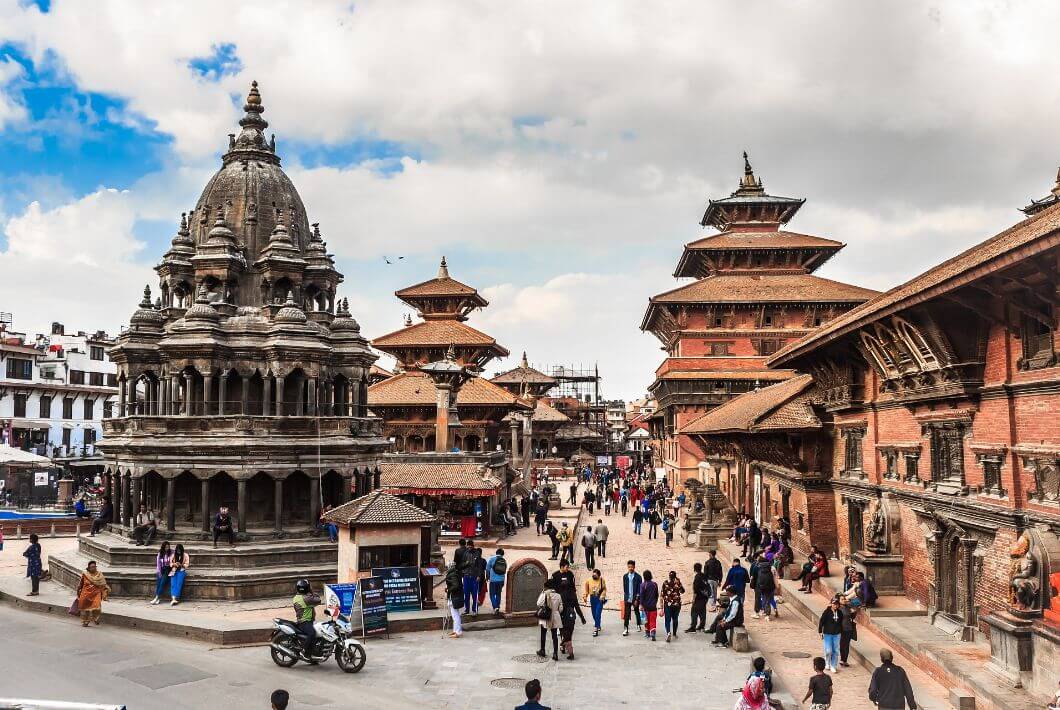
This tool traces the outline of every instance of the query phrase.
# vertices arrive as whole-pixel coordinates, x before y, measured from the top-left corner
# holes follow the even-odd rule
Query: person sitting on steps
[[[235,545],[235,533],[231,518],[229,513],[229,509],[225,506],[221,506],[214,519],[212,527],[213,539],[213,546],[216,547],[218,538],[222,535],[226,535],[230,545]]]

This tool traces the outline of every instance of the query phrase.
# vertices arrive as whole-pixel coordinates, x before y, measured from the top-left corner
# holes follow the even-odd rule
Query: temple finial
[[[411,315],[407,313],[405,315],[404,326],[408,327],[412,325],[412,322]]]
[[[743,155],[745,165],[744,168],[744,174],[739,184],[738,192],[744,193],[753,192],[757,193],[762,191],[762,184],[761,180],[756,178],[752,167],[749,161],[748,153],[744,150]]]
[[[745,175],[753,175],[753,171],[751,166],[749,162],[749,157],[747,151],[743,151],[743,157],[745,164]]]
[[[522,354],[522,357],[520,365],[522,368],[527,369],[529,368],[526,351],[524,350]]]
[[[443,256],[441,260],[438,274],[438,278],[449,278],[449,274],[447,266],[446,258]]]
[[[152,304],[151,295],[151,290],[149,285],[145,285],[143,293],[143,297],[139,307],[144,308],[151,308]]]
[[[181,213],[181,219],[180,224],[179,233],[183,235],[188,233],[189,228],[188,227],[187,213]]]
[[[455,345],[451,343],[448,348],[446,354],[446,360],[451,362],[455,362],[456,356]]]
[[[259,113],[263,110],[261,96],[258,90],[258,82],[255,80],[251,82],[251,87],[246,100],[246,105],[258,107],[257,112]],[[245,110],[250,111],[251,109],[245,107]]]

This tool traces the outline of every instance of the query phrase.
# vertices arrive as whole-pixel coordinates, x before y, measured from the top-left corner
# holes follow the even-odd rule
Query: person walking
[[[663,583],[661,593],[664,611],[664,626],[667,633],[666,641],[676,640],[679,628],[679,619],[682,602],[681,596],[685,590],[675,571],[671,569],[668,574],[668,579]]]
[[[693,566],[694,574],[692,589],[693,597],[690,615],[690,625],[686,630],[687,634],[705,629],[706,607],[710,597],[710,588],[703,570],[703,565],[696,562]]]
[[[78,607],[83,627],[87,627],[91,621],[98,626],[100,622],[102,602],[109,598],[110,588],[103,574],[99,572],[95,561],[90,561],[87,566],[86,571],[82,574],[77,591]]]
[[[571,483],[569,491],[568,503],[572,505],[577,505],[577,481]]]
[[[622,636],[628,636],[630,617],[632,613],[637,621],[638,633],[642,627],[640,619],[639,605],[642,588],[642,576],[636,572],[636,564],[634,560],[627,560],[627,572],[623,577],[623,607],[622,611],[624,628]]]
[[[489,596],[494,615],[501,615],[501,595],[505,581],[507,569],[507,561],[504,556],[504,550],[498,547],[496,553],[486,562],[486,572],[488,576],[488,584]]]
[[[535,522],[537,535],[543,534],[546,530],[546,525],[548,508],[547,503],[544,498],[540,498],[535,511]]]
[[[672,541],[674,536],[674,530],[676,523],[675,519],[671,514],[667,513],[663,518],[662,523],[662,527],[664,534],[665,546],[669,548]]]
[[[583,599],[584,602],[589,604],[594,624],[593,637],[598,636],[601,630],[602,614],[603,607],[607,597],[607,591],[606,584],[599,569],[593,569],[591,577],[585,581]]]
[[[840,639],[840,666],[845,667],[849,667],[848,659],[850,646],[850,641],[857,641],[856,611],[849,606],[846,598],[841,598],[840,601],[843,612],[842,625]]]
[[[170,563],[171,568],[170,579],[171,607],[179,604],[181,600],[182,591],[188,569],[190,565],[190,557],[185,551],[183,545],[178,543],[175,547]]]
[[[710,595],[709,604],[712,611],[717,608],[718,598],[718,591],[723,578],[723,568],[721,562],[717,558],[717,553],[715,549],[708,552],[708,559],[704,567],[704,575],[710,590]]]
[[[550,560],[556,560],[559,554],[560,546],[559,532],[551,520],[548,520],[545,526],[545,534],[549,537],[551,545],[551,551]]]
[[[842,629],[842,621],[843,613],[837,597],[833,597],[828,607],[823,611],[819,620],[818,631],[822,638],[827,670],[833,673],[838,673],[839,645]]]
[[[628,505],[629,491],[628,487],[621,489],[619,504],[622,517],[626,517],[628,509]]]
[[[31,580],[31,590],[27,596],[39,596],[39,583],[43,571],[41,558],[42,550],[37,533],[32,533],[29,537],[30,544],[23,554],[27,561],[26,577]]]
[[[547,634],[551,632],[552,646],[552,660],[558,660],[558,630],[562,623],[561,619],[562,599],[555,589],[554,579],[545,579],[542,591],[537,600],[538,612],[538,622],[540,629],[540,646],[536,654],[542,658],[546,657],[545,645]],[[545,618],[541,618],[547,609],[548,614]]]
[[[580,540],[584,553],[587,570],[592,570],[595,566],[595,559],[596,539],[591,526],[587,526]]]
[[[641,533],[644,516],[643,512],[640,506],[635,506],[632,516],[632,523],[634,534],[640,535]]]
[[[156,556],[156,594],[149,604],[157,606],[160,602],[160,597],[166,585],[170,578],[171,564],[173,554],[168,541],[163,541]]]
[[[575,531],[568,526],[568,523],[564,522],[560,531],[561,555],[561,564],[565,558],[572,567],[574,564],[574,557]]]
[[[652,574],[650,570],[645,570],[642,584],[640,602],[645,614],[645,637],[652,641],[656,641],[656,633],[657,615],[659,596],[659,588],[657,584],[653,579]]]
[[[609,534],[609,529],[602,521],[602,519],[598,519],[598,522],[593,531],[595,537],[597,542],[597,554],[606,559],[606,547]]]
[[[583,624],[586,622],[577,599],[573,574],[568,571],[569,577],[561,574],[557,590],[562,600],[562,607],[560,612],[561,626],[560,632],[561,648],[569,660],[574,660],[573,641],[573,633],[576,621],[579,616]]]
[[[447,571],[445,580],[446,588],[446,599],[453,622],[450,638],[460,638],[463,632],[461,612],[465,605],[463,575],[458,562],[455,558]]]
[[[776,590],[776,582],[771,565],[762,556],[760,558],[756,574],[756,595],[759,599],[759,609],[768,622],[772,618],[771,614],[776,608],[775,594]],[[756,618],[759,611],[756,610]]]
[[[464,605],[464,614],[477,613],[478,604],[479,576],[478,564],[481,560],[481,549],[474,547],[474,539],[468,538],[465,549],[463,577]]]
[[[648,536],[649,539],[657,539],[658,535],[658,528],[662,520],[657,510],[653,506],[648,514],[649,531]]]
[[[824,657],[814,657],[812,663],[815,674],[810,677],[807,692],[802,700],[804,704],[808,699],[811,703],[810,710],[829,710],[833,692],[833,680],[825,673],[826,663]]]
[[[734,558],[724,581],[723,588],[730,591],[731,595],[739,599],[742,605],[745,595],[745,589],[749,581],[749,572],[740,564],[740,558]]]
[[[889,649],[885,648],[880,651],[881,665],[874,670],[869,686],[868,693],[869,700],[877,705],[880,710],[905,710],[907,703],[910,710],[916,710],[917,707],[909,679],[904,669],[893,662],[893,652]]]

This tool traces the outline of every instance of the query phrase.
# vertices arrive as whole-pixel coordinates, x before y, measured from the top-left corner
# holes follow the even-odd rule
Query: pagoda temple
[[[556,435],[559,429],[570,421],[569,417],[550,405],[546,396],[548,392],[558,385],[558,380],[530,366],[524,350],[519,366],[496,375],[489,381],[504,388],[516,396],[533,403],[534,408],[531,418],[515,414],[509,414],[509,420],[517,418],[523,422],[523,434],[519,442],[519,448],[516,455],[523,458],[524,466],[532,459],[543,459],[549,457],[556,446]],[[530,456],[525,455],[529,448]]]
[[[51,559],[51,570],[60,581],[75,585],[88,559],[105,560],[113,593],[151,596],[155,582],[154,549],[134,546],[128,536],[143,513],[158,521],[159,536],[184,544],[199,570],[188,578],[185,597],[235,599],[287,594],[298,577],[321,581],[333,578],[337,551],[317,530],[321,503],[339,505],[378,486],[379,458],[387,449],[379,420],[366,414],[368,371],[376,359],[336,289],[343,279],[292,182],[281,168],[274,138],[265,138],[264,106],[255,81],[246,100],[240,133],[231,135],[218,172],[210,179],[193,211],[183,216],[173,242],[157,266],[160,297],[152,302],[150,287],[109,354],[118,367],[119,399],[113,418],[104,421],[105,484],[117,512],[108,534],[81,538],[78,550]],[[222,507],[230,511],[236,546],[211,547],[212,520]]]
[[[685,424],[738,394],[793,377],[794,371],[767,367],[766,360],[785,345],[876,295],[875,291],[819,277],[813,273],[845,245],[835,240],[782,230],[800,209],[805,200],[769,195],[744,154],[744,176],[729,198],[710,200],[700,224],[718,231],[686,245],[673,276],[694,281],[651,298],[640,328],[653,333],[661,342],[666,355],[649,390],[659,403],[653,421],[653,437],[657,442],[656,465],[664,467],[669,480],[674,484],[696,476],[703,454],[691,438],[678,433]]]

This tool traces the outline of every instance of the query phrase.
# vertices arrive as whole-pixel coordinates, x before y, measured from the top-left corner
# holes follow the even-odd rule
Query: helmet
[[[298,580],[295,584],[296,593],[302,594],[306,594],[310,592],[311,588],[309,580],[304,578]]]

